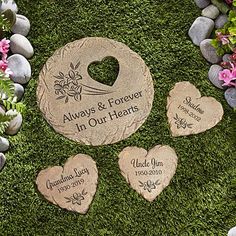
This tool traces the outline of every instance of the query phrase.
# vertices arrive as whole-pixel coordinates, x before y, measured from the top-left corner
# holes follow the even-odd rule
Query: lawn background
[[[208,81],[207,76],[210,65],[202,58],[199,48],[193,45],[187,35],[188,30],[192,23],[201,13],[192,0],[72,0],[18,0],[19,13],[25,15],[30,19],[32,27],[28,37],[35,49],[35,54],[31,61],[33,77],[27,86],[23,101],[26,105],[22,129],[17,135],[10,138],[11,148],[6,154],[7,160],[6,166],[0,174],[0,235],[86,235],[90,236],[101,235],[121,236],[128,235],[148,236],[197,235],[226,235],[229,229],[236,225],[236,203],[235,192],[231,185],[236,176],[235,168],[236,164],[236,123],[235,114],[225,101],[222,91],[216,88]],[[129,138],[116,144],[99,147],[83,146],[69,140],[56,133],[45,121],[36,104],[36,88],[40,69],[55,50],[69,42],[88,36],[98,36],[111,38],[124,43],[141,56],[149,67],[153,77],[155,89],[155,97],[151,114],[143,126]],[[99,174],[99,183],[96,195],[86,216],[63,210],[47,202],[38,192],[35,185],[37,173],[48,166],[63,165],[68,157],[78,153],[85,153],[92,156],[97,163]],[[168,144],[176,150],[179,160],[177,171],[171,183],[153,203],[149,203],[130,188],[120,173],[118,165],[118,154],[124,147],[132,145],[149,149],[157,144]],[[166,116],[166,100],[168,93],[175,83],[184,79],[196,85],[204,96],[212,96],[222,103],[225,113],[223,120],[214,128],[202,134],[187,137],[171,138]]]

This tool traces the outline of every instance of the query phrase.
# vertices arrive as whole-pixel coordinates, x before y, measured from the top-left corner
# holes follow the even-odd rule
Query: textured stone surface
[[[106,38],[92,37],[75,41],[57,50],[54,54],[47,62],[40,73],[37,91],[38,104],[44,116],[48,122],[55,130],[68,138],[87,145],[92,145],[96,146],[114,143],[124,139],[128,137],[136,131],[145,121],[151,111],[154,91],[152,78],[149,70],[140,56],[125,45],[116,41]],[[119,64],[119,73],[117,78],[113,85],[109,86],[92,79],[88,73],[87,67],[93,62],[100,61],[109,56],[116,58]]]
[[[14,93],[17,98],[17,101],[20,101],[24,93],[24,87],[22,85],[15,83],[14,84]]]
[[[222,86],[222,85],[224,82],[220,80],[219,79],[219,72],[223,70],[223,68],[221,66],[217,65],[212,65],[210,68],[209,73],[208,71],[208,76],[209,80],[213,83],[211,84],[215,85],[217,88],[224,89]]]
[[[223,14],[222,14],[218,16],[215,21],[215,27],[216,29],[223,28],[224,24],[228,21],[228,19],[227,15]]]
[[[22,115],[16,111],[14,110],[10,110],[5,113],[8,115],[16,115],[16,117],[11,120],[9,124],[9,125],[6,130],[6,134],[10,135],[14,135],[20,130],[22,123]]]
[[[225,54],[222,59],[224,62],[229,62],[230,60],[230,58],[231,54]]]
[[[0,172],[2,170],[5,164],[6,160],[5,155],[2,153],[0,153]]]
[[[236,236],[236,227],[234,227],[230,229],[227,236]]]
[[[217,55],[216,50],[211,44],[211,39],[206,39],[204,40],[200,43],[200,49],[203,56],[207,61],[213,64],[219,63],[222,59],[223,58]]]
[[[10,145],[8,140],[6,138],[2,137],[0,137],[0,152],[4,152],[8,150],[9,149],[9,145]]]
[[[16,34],[20,34],[24,36],[27,36],[30,30],[30,21],[25,16],[17,14],[16,17],[16,21],[12,28],[12,32]]]
[[[228,88],[225,92],[225,98],[227,102],[232,108],[236,108],[236,88]]]
[[[215,98],[211,97],[201,97],[200,91],[193,85],[190,82],[184,81],[175,84],[174,88],[170,91],[169,96],[167,99],[167,115],[170,128],[173,137],[182,136],[201,133],[205,131],[210,129],[219,123],[222,119],[224,111],[222,105]]]
[[[82,154],[75,155],[77,156],[69,158],[63,167],[58,166],[50,167],[44,170],[40,171],[37,177],[36,183],[39,190],[44,196],[47,200],[60,207],[66,209],[70,211],[78,212],[84,215],[88,210],[90,205],[96,192],[97,185],[98,179],[98,172],[96,164],[90,156]]]
[[[27,83],[30,80],[31,76],[31,67],[29,63],[26,58],[19,54],[14,54],[8,58],[8,65],[11,70],[13,73],[12,77],[11,75],[12,80],[16,83],[23,84]]]
[[[220,12],[219,11],[217,7],[213,5],[209,5],[209,6],[202,10],[202,16],[204,16],[212,19],[216,19],[219,15]]]
[[[195,45],[199,46],[201,42],[205,39],[207,39],[210,35],[214,27],[214,22],[213,20],[206,17],[198,17],[193,23],[188,32],[188,34],[192,41]]]
[[[0,12],[2,12],[8,9],[12,10],[13,12],[17,13],[18,9],[17,5],[14,0],[3,0],[5,1],[0,1]]]
[[[31,58],[33,56],[34,52],[33,48],[31,44],[28,39],[24,36],[20,34],[15,34],[10,37],[10,48],[13,54],[20,54],[27,58]]]
[[[206,7],[210,4],[210,0],[194,0],[195,4],[200,8],[202,9]]]
[[[119,166],[122,174],[130,185],[135,190],[140,194],[147,200],[151,202],[162,192],[164,188],[168,186],[170,182],[176,171],[178,158],[174,150],[168,146],[164,146],[158,145],[153,148],[147,152],[145,149],[136,147],[126,147],[119,155]]]

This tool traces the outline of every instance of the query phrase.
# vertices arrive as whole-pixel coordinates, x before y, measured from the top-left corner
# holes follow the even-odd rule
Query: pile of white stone
[[[219,72],[224,69],[219,65],[220,62],[225,61],[229,61],[229,54],[227,54],[222,57],[218,56],[215,49],[211,44],[211,40],[210,37],[213,32],[213,30],[217,29],[222,28],[227,21],[227,8],[220,9],[217,1],[203,0],[194,0],[197,6],[202,9],[201,16],[196,19],[193,23],[189,30],[188,34],[194,44],[200,47],[201,52],[203,56],[206,60],[212,64],[208,73],[208,77],[211,82],[217,87],[221,89],[225,90],[225,98],[228,103],[231,107],[236,108],[236,87],[229,88],[222,86],[223,82],[219,80]]]
[[[17,14],[18,8],[14,0],[3,0],[0,4],[0,11],[1,13],[9,8],[16,16],[16,21],[11,30],[13,34],[10,38],[10,50],[12,54],[11,56],[7,58],[8,62],[8,66],[13,73],[11,77],[14,82],[15,91],[15,95],[18,101],[22,99],[24,92],[24,87],[22,86],[29,82],[31,75],[31,66],[27,59],[31,58],[34,53],[34,49],[29,41],[26,37],[30,30],[30,22],[25,16]],[[17,115],[10,123],[6,131],[6,135],[15,135],[19,131],[22,124],[22,115],[14,110],[6,110],[2,105],[0,108],[0,113],[12,114]],[[9,148],[9,140],[3,137],[0,137],[0,152],[6,152]],[[5,163],[5,157],[3,153],[0,153],[0,171]]]

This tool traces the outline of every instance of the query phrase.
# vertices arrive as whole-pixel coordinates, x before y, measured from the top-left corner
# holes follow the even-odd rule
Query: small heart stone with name
[[[201,97],[201,93],[195,86],[188,82],[184,81],[175,84],[174,88],[170,91],[169,96],[167,99],[167,112],[168,120],[172,134],[172,136],[182,136],[201,133],[215,126],[218,122],[222,120],[223,114],[224,112],[221,104],[215,98],[211,97]]]
[[[153,148],[147,152],[145,149],[136,147],[126,147],[119,155],[119,166],[122,174],[130,185],[135,190],[140,194],[147,200],[151,202],[162,192],[164,188],[170,184],[170,182],[176,171],[178,158],[174,150],[168,146],[164,146],[158,145]]]
[[[97,186],[98,172],[96,164],[90,156],[82,154],[79,154],[75,156],[68,159],[64,167],[58,166],[50,167],[44,170],[40,171],[37,178],[36,183],[40,192],[42,193],[47,200],[60,207],[68,210],[78,212],[84,214],[87,212],[95,194]]]

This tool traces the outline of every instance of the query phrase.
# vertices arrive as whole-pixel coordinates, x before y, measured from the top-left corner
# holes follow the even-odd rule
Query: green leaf
[[[229,30],[228,28],[230,35],[236,36],[236,27],[229,27]]]
[[[16,115],[12,115],[0,114],[0,135],[2,135],[4,133],[10,122],[15,116],[16,118]]]
[[[211,44],[214,48],[218,48],[219,46],[219,41],[217,39],[213,39],[211,40]]]
[[[1,98],[4,94],[8,97],[13,97],[14,95],[14,84],[12,80],[9,78],[4,76],[6,75],[1,72],[0,73],[0,88]]]
[[[224,49],[220,47],[218,48],[217,49],[217,53],[219,56],[223,56],[225,53]]]
[[[229,37],[229,39],[232,44],[236,44],[236,37],[235,36],[233,37]]]
[[[4,106],[5,106],[7,110],[11,110],[9,109],[16,110],[18,112],[23,113],[25,110],[25,105],[23,103],[19,102],[17,104],[16,100],[17,102],[17,98],[15,97],[11,97],[6,100],[4,100],[2,101]]]

